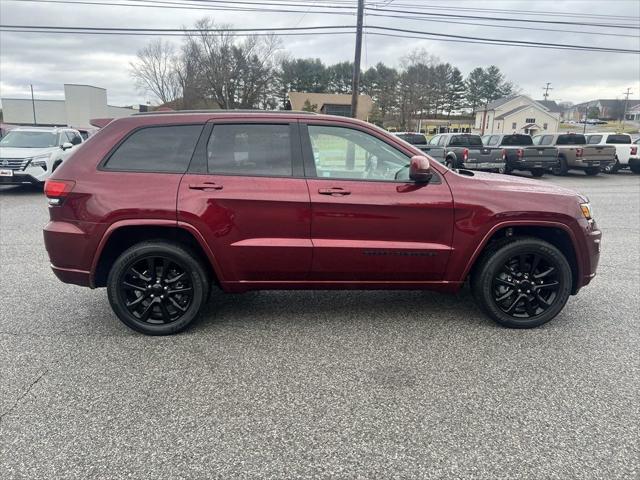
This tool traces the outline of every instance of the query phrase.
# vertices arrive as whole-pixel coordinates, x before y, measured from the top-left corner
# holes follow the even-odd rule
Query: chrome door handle
[[[222,190],[223,186],[219,184],[217,184],[213,182],[202,182],[204,183],[194,184],[189,184],[189,188],[195,190]]]
[[[324,195],[340,196],[349,195],[351,194],[351,192],[343,189],[344,188],[338,187],[334,187],[330,188],[322,188],[318,189],[318,193]]]

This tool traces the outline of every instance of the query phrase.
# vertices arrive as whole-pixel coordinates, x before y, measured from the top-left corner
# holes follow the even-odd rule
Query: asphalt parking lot
[[[541,328],[525,331],[502,329],[477,311],[467,290],[456,297],[424,292],[260,292],[237,295],[213,293],[206,317],[181,335],[160,338],[141,336],[123,326],[112,313],[104,289],[91,290],[60,283],[50,271],[40,232],[49,215],[41,191],[0,186],[0,478],[222,478],[321,478],[638,479],[640,466],[640,176],[622,172],[618,175],[546,177],[542,180],[568,186],[589,195],[604,238],[598,277],[566,306],[558,318]]]

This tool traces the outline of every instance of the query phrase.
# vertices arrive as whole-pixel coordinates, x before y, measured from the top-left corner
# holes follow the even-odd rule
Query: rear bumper
[[[52,264],[51,269],[58,279],[65,283],[77,285],[87,287],[92,287],[91,282],[91,273],[88,271],[78,270],[69,268],[65,268],[57,267]]]
[[[587,160],[577,159],[568,166],[571,168],[575,168],[580,169],[598,167],[604,167],[614,163],[616,159],[610,158],[612,159],[596,160]]]

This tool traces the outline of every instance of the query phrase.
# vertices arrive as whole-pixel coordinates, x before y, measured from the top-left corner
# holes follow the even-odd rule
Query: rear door
[[[301,127],[302,140],[312,208],[311,238],[314,246],[311,279],[318,281],[371,282],[405,282],[442,280],[451,248],[453,221],[452,195],[446,182],[437,173],[429,184],[417,184],[408,179],[410,154],[387,142],[374,132],[352,126],[342,126],[318,121]]]
[[[214,254],[224,282],[260,282],[305,280],[309,272],[312,252],[310,237],[310,199],[303,171],[297,123],[279,122],[216,121],[207,125],[189,169],[181,181],[178,200],[178,220],[193,225],[202,233]]]

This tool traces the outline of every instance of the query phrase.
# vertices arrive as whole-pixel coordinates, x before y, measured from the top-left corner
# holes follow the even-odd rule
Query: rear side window
[[[611,144],[631,144],[631,137],[628,135],[609,135],[606,143]]]
[[[501,145],[506,146],[519,146],[532,145],[534,140],[528,135],[514,134],[512,135],[505,135],[502,140]]]
[[[584,135],[568,134],[559,135],[556,143],[558,145],[586,145],[586,139]]]
[[[127,138],[109,158],[104,168],[110,170],[179,173],[185,173],[202,129],[204,125],[180,125],[176,126],[147,127],[136,131]]]
[[[602,139],[602,135],[591,135],[587,137],[587,143],[590,144],[599,144]]]
[[[292,176],[292,164],[290,126],[286,124],[220,124],[214,126],[212,133],[207,145],[208,167],[209,173],[216,174],[239,175],[249,176],[253,175],[266,176]]]

